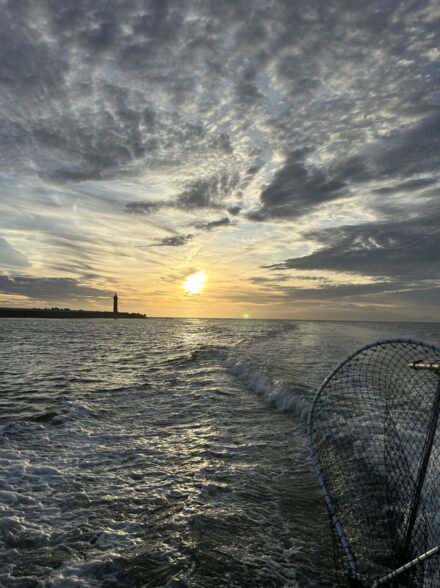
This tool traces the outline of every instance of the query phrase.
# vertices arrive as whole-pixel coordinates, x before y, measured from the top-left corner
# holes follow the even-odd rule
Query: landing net
[[[328,509],[335,541],[335,563],[341,586],[440,587],[440,557],[436,548],[440,543],[440,433],[436,434],[440,405],[440,348],[413,340],[392,340],[372,344],[360,350],[346,360],[325,380],[315,399],[309,418],[309,437],[312,460]]]

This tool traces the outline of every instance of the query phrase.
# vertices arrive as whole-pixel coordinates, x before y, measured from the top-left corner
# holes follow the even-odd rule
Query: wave
[[[310,392],[306,389],[271,374],[270,368],[263,365],[237,350],[238,343],[231,348],[219,346],[203,346],[192,354],[192,359],[196,360],[201,358],[214,359],[218,361],[236,378],[250,390],[260,395],[269,406],[274,406],[281,412],[292,412],[306,424],[311,405]]]
[[[225,364],[229,371],[250,389],[260,395],[268,405],[274,406],[282,412],[292,412],[306,424],[310,408],[310,402],[304,395],[305,390],[298,387],[294,388],[291,384],[273,379],[264,369],[248,359],[239,357],[235,357],[228,355],[225,359]]]

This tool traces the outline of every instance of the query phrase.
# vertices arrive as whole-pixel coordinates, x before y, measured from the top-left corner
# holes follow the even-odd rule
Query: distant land
[[[72,319],[108,318],[129,319],[145,319],[148,317],[145,314],[137,313],[102,311],[72,310],[67,308],[23,308],[0,307],[0,318],[50,318],[63,319],[67,318]]]
[[[119,312],[118,307],[119,298],[116,292],[113,297],[113,311],[100,311],[72,310],[69,308],[58,308],[58,307],[39,309],[41,308],[22,308],[0,307],[0,318],[54,318],[58,319],[71,318],[79,319],[102,318],[143,319],[147,318],[146,314],[137,313]]]

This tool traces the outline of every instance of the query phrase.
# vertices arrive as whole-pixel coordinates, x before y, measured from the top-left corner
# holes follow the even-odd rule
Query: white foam
[[[293,389],[292,386],[282,381],[278,381],[272,378],[265,368],[258,365],[250,358],[234,353],[230,352],[225,349],[218,349],[214,351],[215,357],[223,362],[231,374],[238,378],[247,387],[261,396],[268,405],[275,406],[280,412],[292,412],[306,423],[310,408],[310,399],[306,397],[305,392],[299,388]]]

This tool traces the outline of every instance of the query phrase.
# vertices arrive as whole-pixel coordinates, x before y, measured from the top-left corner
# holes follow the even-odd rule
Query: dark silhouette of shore
[[[84,319],[109,318],[134,319],[145,319],[148,317],[144,314],[138,313],[100,311],[74,310],[67,308],[46,308],[42,309],[38,308],[22,308],[0,307],[0,318],[52,318],[63,319],[67,318]]]

